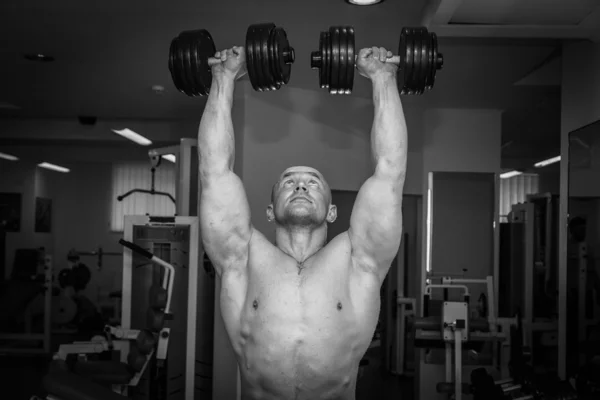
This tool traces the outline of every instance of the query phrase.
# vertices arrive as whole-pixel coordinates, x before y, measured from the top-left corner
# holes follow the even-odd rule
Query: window
[[[533,194],[538,193],[539,187],[539,177],[535,174],[523,174],[505,179],[500,179],[500,208],[499,212],[500,216],[500,222],[507,222],[507,217],[511,210],[512,205],[525,202],[528,194]]]
[[[162,195],[152,195],[145,193],[132,193],[121,201],[116,198],[133,189],[140,189],[149,190],[151,186],[151,166],[149,162],[118,164],[113,165],[112,180],[111,231],[122,232],[124,227],[124,215],[144,215],[148,214],[156,216],[173,216],[175,212],[175,205],[169,197]],[[155,171],[155,190],[168,193],[175,197],[176,173],[174,164],[163,162]]]

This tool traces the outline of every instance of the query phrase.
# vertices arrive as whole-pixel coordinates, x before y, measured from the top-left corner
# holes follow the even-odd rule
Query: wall
[[[35,164],[13,162],[0,159],[0,192],[21,194],[21,215],[20,232],[6,232],[6,266],[4,278],[9,278],[13,267],[15,250],[19,248],[37,248],[44,247],[48,253],[53,254],[53,243],[51,234],[35,232],[35,197],[53,198],[50,185],[46,181],[48,176],[47,172],[37,168]]]

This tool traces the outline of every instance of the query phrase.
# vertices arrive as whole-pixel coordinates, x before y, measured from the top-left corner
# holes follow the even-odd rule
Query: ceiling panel
[[[463,0],[455,10],[449,22],[453,24],[488,24],[511,25],[537,25],[541,26],[564,25],[576,26],[589,16],[600,3],[598,0],[473,0]]]

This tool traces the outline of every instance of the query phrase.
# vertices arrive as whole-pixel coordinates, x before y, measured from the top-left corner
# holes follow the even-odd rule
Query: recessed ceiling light
[[[54,61],[54,57],[52,56],[39,53],[30,53],[24,55],[24,58],[31,61],[44,62],[50,62]]]
[[[3,153],[0,152],[0,158],[3,159],[11,161],[15,161],[19,160],[18,157],[14,156],[9,154]]]
[[[46,162],[41,162],[43,163],[39,163],[38,166],[44,168],[55,171],[60,172],[67,173],[71,171],[67,168],[63,167],[53,164]]]
[[[167,155],[163,155],[162,158],[169,161],[173,163],[176,163],[176,156],[173,154],[165,154]]]
[[[346,0],[346,2],[352,5],[365,6],[375,5],[376,4],[381,3],[384,1],[382,0]]]
[[[520,175],[523,173],[520,171],[515,170],[513,171],[507,172],[500,174],[500,178],[503,179],[505,179]]]
[[[146,146],[152,144],[152,141],[133,131],[127,128],[120,130],[118,130],[112,129],[113,132],[140,145]]]

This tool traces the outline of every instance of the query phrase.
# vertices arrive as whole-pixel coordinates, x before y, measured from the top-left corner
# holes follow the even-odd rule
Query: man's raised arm
[[[396,66],[384,60],[392,54],[384,49],[362,49],[357,64],[360,74],[371,79],[373,88],[374,112],[374,120],[371,133],[371,144],[375,167],[374,174],[364,183],[359,192],[353,208],[348,234],[351,242],[353,259],[359,268],[376,274],[382,282],[399,248],[402,234],[402,203],[403,189],[406,172],[407,148],[407,130],[396,79]]]
[[[200,213],[201,235],[204,247],[219,276],[229,268],[245,266],[247,261],[249,243],[252,231],[249,206],[242,182],[233,171],[235,152],[234,132],[231,113],[232,109],[235,80],[245,72],[245,58],[242,48],[235,47],[232,49],[217,53],[215,57],[220,58],[222,62],[212,67],[213,77],[210,92],[200,124],[198,136],[199,172],[202,189],[200,201]]]

